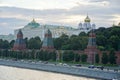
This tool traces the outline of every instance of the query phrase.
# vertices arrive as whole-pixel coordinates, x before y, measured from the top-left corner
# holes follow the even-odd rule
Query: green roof
[[[33,19],[30,23],[29,23],[24,27],[36,28],[37,28],[41,25],[38,23]]]

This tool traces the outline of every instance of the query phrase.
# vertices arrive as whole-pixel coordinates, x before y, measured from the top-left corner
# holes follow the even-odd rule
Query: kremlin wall
[[[83,31],[87,33],[87,32],[92,31],[89,34],[88,44],[86,49],[83,51],[82,52],[84,52],[88,57],[87,56],[87,61],[88,63],[92,63],[92,65],[95,61],[95,55],[98,54],[99,54],[101,58],[103,52],[101,52],[101,51],[97,49],[96,40],[96,34],[94,33],[95,25],[95,24],[90,25],[92,24],[89,22],[91,22],[90,18],[87,16],[85,19],[83,24],[81,23],[79,24],[77,29],[75,29],[71,27],[62,26],[46,25],[41,25],[34,20],[34,19],[23,28],[15,30],[15,36],[17,36],[17,38],[16,39],[13,47],[12,50],[21,50],[19,51],[23,50],[27,50],[26,45],[24,39],[25,38],[27,37],[28,39],[34,37],[39,36],[43,43],[42,46],[41,50],[54,51],[58,52],[57,51],[54,47],[53,38],[55,38],[59,37],[63,34],[65,34],[69,36],[73,35],[77,35],[81,32],[83,32]],[[119,64],[120,64],[120,51],[116,51],[116,57],[117,55],[116,63]],[[82,51],[78,51],[79,54],[83,54],[80,52]],[[109,55],[109,52],[108,53]],[[100,61],[101,63],[101,60]]]
[[[88,44],[86,49],[81,53],[81,51],[76,52],[80,54],[85,53],[87,56],[87,62],[93,64],[95,63],[95,55],[98,54],[99,54],[100,60],[101,63],[101,59],[103,52],[101,52],[101,51],[97,49],[96,40],[96,34],[94,33],[94,29],[92,29],[89,34]],[[57,50],[55,50],[53,41],[52,37],[52,33],[48,28],[45,32],[43,41],[42,48],[40,50],[48,51],[51,52],[56,51],[57,53]],[[21,50],[19,51],[23,50],[27,50],[26,47],[26,45],[23,39],[23,34],[21,30],[22,29],[20,29],[17,34],[17,38],[14,44],[13,49],[13,50],[17,51],[15,50]],[[120,51],[114,53],[117,53],[115,55],[117,56],[116,63],[119,64],[120,64]],[[57,54],[59,55],[61,53],[58,52]],[[109,54],[109,52],[106,53]]]

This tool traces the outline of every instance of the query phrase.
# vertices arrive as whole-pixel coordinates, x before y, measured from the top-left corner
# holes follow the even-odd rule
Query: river
[[[4,66],[0,66],[0,80],[97,80],[95,79],[84,77],[82,77],[80,76],[81,77],[69,75],[57,73],[48,72],[42,71],[33,70],[20,68],[12,67]]]

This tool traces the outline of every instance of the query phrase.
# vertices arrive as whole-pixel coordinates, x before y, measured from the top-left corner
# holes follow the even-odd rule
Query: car
[[[88,68],[92,68],[92,69],[96,67],[93,65],[89,65]]]
[[[48,61],[44,61],[44,64],[48,64]]]
[[[77,67],[81,67],[83,65],[79,64],[74,65]]]
[[[37,61],[40,63],[42,63],[42,61]]]
[[[17,59],[15,58],[13,58],[12,61],[17,61]]]
[[[96,68],[103,70],[105,68],[102,66],[97,66]]]
[[[64,63],[61,65],[66,66],[70,66],[68,64]]]
[[[64,63],[60,63],[57,65],[62,65]]]
[[[28,60],[28,62],[32,62],[32,60]]]
[[[19,60],[22,62],[24,62],[24,60]]]

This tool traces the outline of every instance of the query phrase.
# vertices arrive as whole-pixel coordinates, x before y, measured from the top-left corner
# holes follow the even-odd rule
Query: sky
[[[37,22],[41,24],[51,24],[60,25],[71,26],[75,28],[77,28],[78,24],[81,22],[83,23],[86,16],[88,15],[90,17],[91,21],[91,23],[95,23],[97,28],[102,27],[110,27],[113,23],[117,25],[120,21],[120,5],[119,7],[120,0],[0,0],[0,35],[3,34],[8,34],[12,33],[13,34],[15,29],[18,29],[23,27],[29,23],[34,17],[36,21]]]

